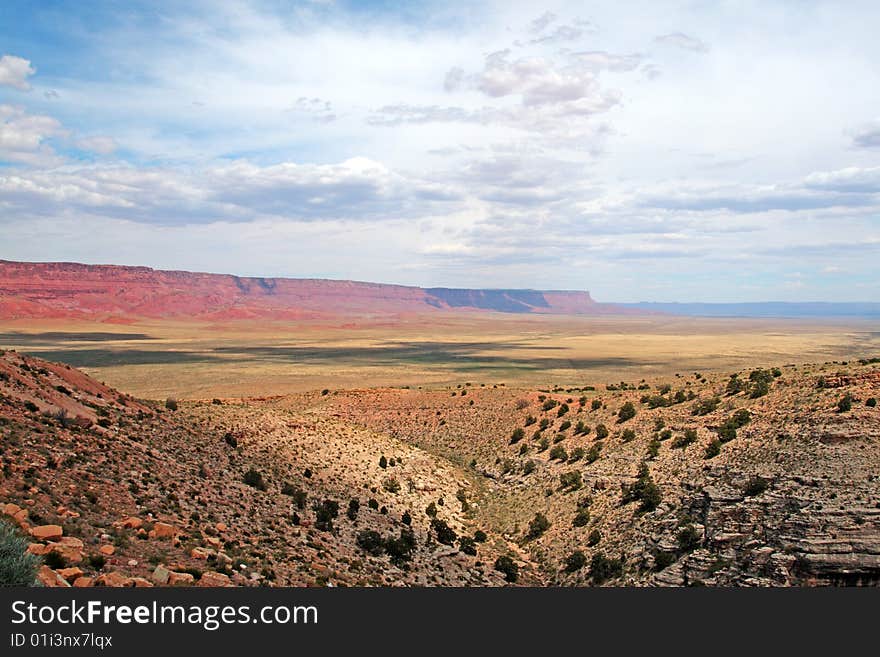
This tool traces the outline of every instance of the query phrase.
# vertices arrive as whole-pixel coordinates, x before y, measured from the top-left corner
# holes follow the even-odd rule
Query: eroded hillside
[[[665,380],[594,384],[565,390],[525,390],[475,382],[445,389],[370,389],[318,392],[281,397],[161,403],[136,401],[70,368],[7,351],[0,356],[0,501],[4,511],[32,535],[31,550],[46,559],[41,580],[62,585],[499,585],[507,583],[558,585],[750,585],[877,584],[880,580],[880,369],[874,361],[795,366],[720,374],[683,373]]]

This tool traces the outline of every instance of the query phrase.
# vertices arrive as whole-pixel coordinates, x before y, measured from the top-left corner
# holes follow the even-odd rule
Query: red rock
[[[103,545],[99,548],[99,552],[103,555],[108,556],[112,556],[115,552],[115,547],[112,545]]]
[[[80,563],[83,559],[82,551],[78,548],[60,543],[52,543],[48,546],[51,552],[56,553],[69,563]]]
[[[153,528],[149,533],[150,538],[172,538],[176,535],[177,531],[172,525],[160,522],[156,522]]]
[[[127,517],[115,524],[125,529],[139,529],[143,524],[143,520],[135,516],[131,516]]]
[[[63,534],[63,528],[58,525],[41,525],[43,526],[38,526],[31,529],[31,535],[40,540],[49,541],[54,541],[61,538]]]
[[[3,512],[6,515],[14,517],[18,513],[22,510],[21,507],[16,504],[12,503],[8,503],[4,505]]]
[[[60,575],[66,580],[70,582],[75,580],[79,578],[84,574],[81,568],[75,567],[69,567],[55,571]]]
[[[130,582],[134,587],[139,588],[153,587],[155,585],[146,579],[141,577],[130,577]]]
[[[191,549],[190,556],[196,559],[207,559],[210,553],[205,548],[195,547]]]
[[[47,545],[40,543],[32,543],[28,545],[27,552],[39,556],[43,556],[47,554],[53,550],[49,545]]]
[[[131,586],[130,578],[118,572],[112,572],[99,575],[94,582],[95,586],[118,587],[122,587]]]
[[[168,586],[180,586],[191,585],[195,579],[192,574],[188,573],[171,572],[168,579]]]
[[[225,587],[232,586],[230,578],[224,574],[212,571],[208,571],[203,573],[197,584],[200,587]]]
[[[94,579],[91,577],[83,576],[76,579],[73,583],[73,587],[77,588],[94,587]]]
[[[226,524],[227,523],[219,522],[215,525],[216,530],[220,532],[225,532],[228,528]]]
[[[40,568],[37,574],[37,579],[43,586],[50,587],[69,587],[70,585],[61,575],[44,564]]]

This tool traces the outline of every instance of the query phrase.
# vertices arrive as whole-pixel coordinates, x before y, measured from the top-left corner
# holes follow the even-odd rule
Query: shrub
[[[563,489],[572,491],[580,489],[582,485],[582,476],[580,471],[576,470],[560,474],[560,482]]]
[[[568,572],[576,572],[585,566],[587,562],[585,554],[582,551],[578,550],[568,555],[566,559],[566,565],[565,570]]]
[[[497,558],[494,564],[494,569],[504,574],[506,582],[515,583],[518,577],[518,567],[511,557],[507,555],[502,555]]]
[[[416,547],[416,541],[414,532],[408,528],[401,528],[400,535],[396,538],[389,538],[385,540],[384,545],[385,550],[392,562],[397,565],[401,565],[410,560]]]
[[[635,439],[636,437],[635,431],[631,429],[625,429],[621,434],[621,438],[623,442],[629,442]]]
[[[170,397],[166,399],[165,406],[168,409],[174,411],[178,410],[178,403],[176,399]]]
[[[557,406],[558,402],[553,399],[547,399],[542,406],[542,410],[546,412],[547,411],[551,410]]]
[[[526,536],[527,539],[535,539],[540,537],[551,525],[550,521],[542,513],[538,512],[530,522]]]
[[[394,476],[389,476],[383,480],[382,486],[384,490],[390,493],[395,494],[400,491],[401,487],[399,482]]]
[[[599,424],[596,428],[596,440],[602,440],[608,437],[609,431],[604,424]]]
[[[245,474],[243,478],[244,483],[256,489],[263,491],[267,491],[268,486],[264,480],[262,474],[254,468],[252,466]]]
[[[720,400],[717,396],[700,400],[692,407],[692,414],[698,416],[706,415],[716,410],[720,403]]]
[[[588,539],[588,543],[587,541],[588,546],[593,547],[597,545],[601,542],[602,536],[601,532],[597,529],[595,529],[590,532]]]
[[[53,569],[59,569],[67,567],[67,561],[62,555],[55,551],[51,551],[44,555],[43,560],[46,565]]]
[[[877,406],[877,399],[873,397],[866,399],[866,406],[869,407],[873,408]]]
[[[360,508],[360,504],[359,500],[353,498],[349,502],[347,512],[347,516],[350,520],[355,521],[357,517]]]
[[[593,463],[599,459],[601,450],[603,445],[600,441],[592,445],[588,451],[585,458],[588,464]]]
[[[623,572],[623,562],[619,559],[608,559],[603,553],[599,552],[594,554],[591,560],[590,571],[591,578],[595,584],[601,584],[610,579],[622,576]]]
[[[315,527],[322,531],[333,531],[333,520],[338,517],[338,513],[339,507],[338,502],[331,500],[325,500],[319,504],[316,503],[313,509],[316,515]]]
[[[406,525],[410,526],[412,522],[412,517],[409,511],[407,510],[402,514],[401,518],[401,522]]]
[[[728,420],[716,429],[720,442],[723,443],[729,442],[737,437],[737,427],[729,420]]]
[[[24,405],[26,409],[27,410],[33,413],[38,411],[40,409],[37,405],[30,401],[26,401]]]
[[[698,548],[701,541],[701,537],[693,525],[687,525],[678,532],[676,539],[678,547],[681,552],[690,552]]]
[[[710,459],[720,454],[721,448],[721,439],[713,439],[707,446],[705,451],[704,458],[706,459]]]
[[[566,403],[562,403],[559,407],[557,414],[557,417],[561,417],[565,415],[570,410],[568,404]]]
[[[475,540],[472,538],[463,536],[459,538],[459,547],[460,551],[466,554],[473,556],[477,556],[477,550]]]
[[[524,425],[526,427],[531,426],[531,425],[536,423],[537,421],[535,417],[531,415],[529,415],[526,419]]]
[[[374,530],[363,530],[357,534],[356,542],[359,547],[372,556],[380,556],[384,550],[384,542],[380,534]]]
[[[289,483],[284,483],[281,490],[282,494],[292,497],[292,502],[300,509],[304,509],[306,505],[308,497],[306,492],[299,488]]]
[[[744,489],[744,495],[747,497],[752,497],[757,496],[765,492],[769,485],[765,479],[756,476],[749,479]]]
[[[474,534],[474,540],[479,543],[485,542],[488,538],[487,534],[482,530],[476,530]]]
[[[652,438],[652,440],[648,443],[647,456],[652,459],[658,457],[661,443],[657,438]]]
[[[663,430],[659,433],[658,438],[661,441],[669,440],[672,436],[672,430],[667,428]]]
[[[528,475],[534,472],[536,468],[536,464],[533,460],[529,459],[523,465],[522,471],[524,475]]]
[[[726,387],[726,395],[733,395],[737,394],[741,392],[746,388],[746,384],[740,379],[739,379],[737,374],[733,374],[729,380]]]
[[[583,527],[589,524],[590,520],[590,513],[586,509],[582,509],[577,512],[571,524],[575,527]]]
[[[562,445],[555,445],[550,452],[549,457],[552,460],[558,460],[563,461],[567,460],[568,456],[567,452]]]
[[[542,431],[547,429],[550,425],[550,420],[546,418],[542,418],[539,424],[539,430]]]
[[[524,438],[525,434],[523,428],[516,428],[512,433],[510,439],[509,444],[515,444]]]
[[[560,426],[558,430],[559,432],[563,432],[567,430],[571,427],[571,422],[567,420],[560,425]]]
[[[671,565],[677,560],[675,552],[658,550],[654,554],[654,570],[659,572]]]
[[[599,410],[602,406],[602,401],[598,399],[594,399],[591,403],[591,410],[596,411],[594,410]]]
[[[846,394],[838,400],[837,405],[838,412],[842,413],[850,411],[852,407],[852,395]]]
[[[662,496],[659,488],[652,480],[647,464],[641,463],[637,481],[631,485],[623,487],[623,494],[622,503],[627,504],[636,501],[640,502],[640,511],[645,512],[649,512],[655,510],[662,500]]]
[[[385,456],[381,454],[378,464],[381,469],[386,469],[388,464],[388,462]]]
[[[34,586],[37,571],[40,561],[38,557],[28,552],[27,549],[29,542],[18,530],[14,525],[4,519],[0,519],[0,586]]]
[[[620,409],[618,413],[618,422],[621,423],[628,421],[636,416],[636,410],[632,402],[626,402]]]
[[[224,440],[230,447],[237,448],[238,446],[238,441],[236,436],[231,432],[227,432],[224,436]]]
[[[697,438],[697,433],[695,429],[686,429],[683,434],[675,438],[672,444],[672,448],[684,448],[696,442]]]
[[[572,450],[569,456],[569,462],[572,463],[576,462],[582,459],[586,455],[586,450],[582,447],[577,447]]]
[[[457,538],[456,532],[450,528],[446,522],[436,517],[431,520],[431,526],[435,533],[438,542],[447,545],[453,545]]]
[[[432,502],[426,507],[425,511],[426,515],[433,518],[437,516],[438,511],[434,502]]]
[[[102,569],[106,563],[106,557],[102,554],[93,554],[88,557],[87,560],[90,566],[97,571]]]

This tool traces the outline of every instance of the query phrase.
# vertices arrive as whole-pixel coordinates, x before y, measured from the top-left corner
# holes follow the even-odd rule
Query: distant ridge
[[[241,319],[315,319],[354,316],[394,315],[456,311],[587,315],[640,314],[639,310],[595,302],[587,291],[558,291],[430,288],[338,280],[252,277],[180,271],[165,271],[142,267],[69,263],[31,263],[0,260],[0,319],[33,318],[75,318],[122,322],[137,318],[190,318],[214,321]]]
[[[742,303],[680,303],[640,302],[640,303],[618,304],[631,309],[688,316],[721,317],[787,318],[880,318],[880,303],[866,302],[764,302]]]

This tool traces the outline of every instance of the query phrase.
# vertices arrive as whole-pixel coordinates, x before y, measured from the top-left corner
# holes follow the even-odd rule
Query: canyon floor
[[[880,570],[880,374],[875,333],[866,326],[763,322],[706,322],[676,319],[516,320],[465,324],[313,328],[313,334],[280,333],[278,327],[238,327],[236,335],[161,326],[4,326],[0,357],[0,510],[31,536],[31,550],[45,561],[40,581],[58,586],[243,585],[414,585],[447,586],[545,585],[759,586],[879,584]],[[709,368],[675,366],[703,362]]]
[[[592,382],[667,378],[678,372],[697,370],[723,372],[755,367],[849,359],[880,351],[880,336],[876,322],[686,318],[670,316],[578,317],[461,311],[431,315],[363,316],[347,321],[229,321],[214,323],[166,320],[142,320],[120,324],[59,320],[0,321],[0,346],[73,365],[116,388],[141,398],[165,400],[169,395],[186,399],[284,394],[313,390],[381,386],[442,387],[472,381],[536,387],[579,386]]]

